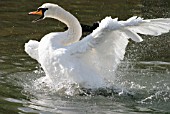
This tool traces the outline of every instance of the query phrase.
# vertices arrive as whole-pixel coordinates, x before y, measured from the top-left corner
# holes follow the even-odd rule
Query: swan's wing
[[[140,20],[142,21],[137,22],[135,26],[132,25],[134,24],[128,24],[128,22],[121,22],[126,24],[124,25],[128,27],[125,27],[125,30],[129,30],[133,32],[134,33],[138,33],[142,34],[149,35],[157,36],[162,34],[165,33],[169,32],[170,28],[170,18],[163,18],[153,19],[143,20],[142,18],[138,17],[139,18],[135,17],[133,17],[129,19],[129,22],[135,20],[133,19]]]
[[[25,52],[34,59],[38,61],[39,56],[38,58],[38,52],[39,42],[34,40],[31,40],[27,43],[25,43]]]
[[[72,56],[74,56],[81,60],[86,64],[91,67],[95,68],[95,70],[99,72],[104,76],[110,76],[116,68],[118,63],[124,58],[125,50],[126,47],[128,43],[128,39],[130,38],[134,41],[139,42],[143,41],[143,40],[137,33],[148,35],[152,35],[156,36],[169,31],[170,29],[170,19],[159,19],[143,20],[142,18],[138,17],[133,17],[129,19],[126,21],[118,21],[118,19],[113,19],[110,17],[105,17],[107,18],[103,19],[99,25],[100,26],[89,35],[82,40],[76,43],[69,46],[68,45],[68,50]],[[110,73],[110,75],[107,74]]]

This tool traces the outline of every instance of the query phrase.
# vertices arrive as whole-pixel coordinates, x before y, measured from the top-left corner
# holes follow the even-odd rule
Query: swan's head
[[[33,20],[33,22],[35,22],[45,19],[47,17],[51,17],[51,15],[54,15],[54,11],[58,8],[60,8],[58,5],[49,3],[46,3],[44,4],[37,9],[37,11],[30,12],[29,14],[32,15],[40,15],[40,18]]]

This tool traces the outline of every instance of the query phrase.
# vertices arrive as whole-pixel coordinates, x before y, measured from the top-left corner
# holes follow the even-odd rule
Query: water
[[[24,51],[24,43],[31,39],[39,40],[46,34],[52,31],[63,31],[64,25],[56,20],[49,19],[36,23],[31,23],[36,17],[27,15],[28,12],[34,10],[46,1],[44,0],[39,1],[27,0],[0,0],[0,31],[0,106],[0,114],[13,114],[17,113],[21,114],[26,113],[33,114],[37,113],[46,114],[54,114],[59,113],[68,114],[75,114],[96,113],[105,114],[112,113],[116,114],[125,113],[170,113],[170,51],[169,53],[170,45],[170,33],[157,37],[143,36],[145,42],[139,43],[130,42],[127,49],[125,59],[119,67],[116,73],[115,86],[113,89],[97,90],[96,91],[84,90],[72,86],[69,90],[74,90],[72,95],[65,94],[63,91],[57,92],[44,83],[40,83],[36,80],[45,75],[40,68],[36,61],[32,60]],[[109,0],[105,1],[99,0],[98,1],[92,0],[78,0],[80,1],[73,0],[68,2],[67,0],[58,1],[54,0],[49,0],[48,2],[57,3],[77,17],[81,23],[88,24],[98,21],[109,15],[113,17],[118,17],[121,19],[126,19],[133,15],[141,16],[147,18],[170,17],[170,0],[136,0],[132,1],[124,0]]]

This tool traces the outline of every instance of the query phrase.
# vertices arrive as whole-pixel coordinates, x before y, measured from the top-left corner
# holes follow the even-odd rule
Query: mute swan
[[[166,18],[150,19],[145,20],[139,17],[134,16],[125,21],[118,21],[118,18],[112,19],[111,17],[107,17],[100,22],[98,28],[94,30],[91,34],[79,41],[82,35],[82,29],[79,22],[76,17],[69,13],[59,6],[55,4],[49,3],[45,3],[34,12],[30,12],[29,14],[36,15],[41,15],[41,17],[33,22],[35,22],[47,18],[53,18],[58,20],[66,24],[68,28],[68,30],[64,32],[53,32],[46,35],[42,38],[40,42],[32,40],[25,44],[25,50],[28,55],[40,63],[46,75],[46,77],[50,78],[54,85],[64,82],[75,83],[82,87],[87,88],[97,88],[110,86],[110,82],[112,82],[114,76],[114,72],[117,66],[124,57],[126,47],[128,43],[129,38],[136,42],[140,42],[144,40],[137,33],[156,36],[169,32],[170,28],[170,18]]]

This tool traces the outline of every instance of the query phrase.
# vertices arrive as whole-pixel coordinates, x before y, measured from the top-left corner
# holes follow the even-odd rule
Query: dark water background
[[[32,114],[32,113],[51,114],[61,113],[66,114],[74,114],[97,113],[106,114],[111,113],[115,114],[126,113],[170,113],[170,33],[168,33],[158,37],[147,36],[143,36],[144,41],[141,43],[130,42],[127,48],[125,59],[120,66],[117,72],[116,84],[125,89],[131,92],[131,95],[126,95],[116,94],[108,97],[97,95],[99,96],[78,96],[80,95],[73,96],[61,95],[57,93],[50,91],[45,87],[43,89],[34,87],[33,82],[38,78],[44,75],[39,68],[39,66],[36,61],[32,60],[24,51],[24,43],[31,39],[39,40],[46,34],[53,31],[63,31],[64,25],[58,21],[51,19],[47,19],[37,23],[31,23],[36,17],[27,15],[29,11],[33,11],[34,10],[47,1],[43,0],[0,0],[0,114],[14,114],[16,113],[21,114],[25,113]],[[64,0],[60,1],[54,0],[48,0],[48,2],[56,3],[76,16],[81,23],[88,24],[99,21],[106,16],[119,17],[119,19],[126,19],[134,15],[141,16],[144,18],[149,18],[170,17],[170,0]]]

